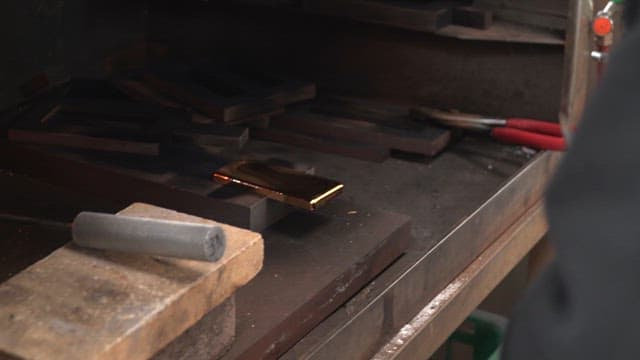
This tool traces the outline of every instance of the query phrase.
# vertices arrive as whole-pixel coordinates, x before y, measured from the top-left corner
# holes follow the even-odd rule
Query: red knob
[[[613,22],[611,18],[604,16],[600,16],[595,18],[593,22],[593,30],[596,35],[603,37],[610,34],[613,30]]]

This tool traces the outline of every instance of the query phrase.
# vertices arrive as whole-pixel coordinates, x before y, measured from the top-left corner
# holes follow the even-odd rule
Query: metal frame
[[[570,141],[570,134],[577,124],[582,114],[590,88],[590,82],[586,81],[593,72],[593,61],[590,55],[593,45],[593,38],[590,28],[594,10],[593,0],[574,0],[570,1],[569,24],[566,36],[564,72],[560,114],[559,118],[566,136]]]

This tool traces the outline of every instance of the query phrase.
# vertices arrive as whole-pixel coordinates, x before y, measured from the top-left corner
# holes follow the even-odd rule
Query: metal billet
[[[272,199],[289,204],[296,207],[312,211],[316,210],[342,192],[344,185],[336,181],[305,173],[289,168],[267,164],[259,161],[241,160],[229,164],[217,170],[213,175],[213,180],[224,184],[233,183],[253,189],[258,193]]]
[[[204,261],[217,261],[223,256],[226,246],[226,236],[220,225],[206,225],[173,221],[87,212],[82,212],[75,219],[72,225],[72,237],[74,242],[81,246],[92,248],[142,254],[190,259]]]

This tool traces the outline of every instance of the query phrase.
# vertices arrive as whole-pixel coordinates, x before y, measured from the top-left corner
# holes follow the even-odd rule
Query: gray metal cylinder
[[[82,212],[75,219],[72,225],[72,237],[74,242],[81,246],[93,248],[143,254],[182,258],[206,261],[217,261],[223,256],[226,246],[226,236],[220,225],[206,225],[164,220],[86,212]]]

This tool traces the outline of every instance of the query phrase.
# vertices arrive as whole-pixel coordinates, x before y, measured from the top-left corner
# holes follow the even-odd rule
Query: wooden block
[[[248,126],[252,128],[268,128],[270,123],[270,119],[275,116],[281,115],[285,113],[285,108],[280,108],[270,112],[237,120],[233,121],[227,122],[227,124],[232,125],[243,125]]]
[[[388,126],[398,126],[408,121],[411,109],[407,106],[397,105],[377,100],[338,96],[329,96],[317,100],[306,105],[304,108],[308,109],[313,112],[355,119],[364,119]]]
[[[161,120],[171,120],[179,122],[187,122],[191,120],[191,115],[185,110],[176,108],[159,106],[158,105],[124,100],[98,99],[86,98],[65,98],[59,104],[60,111],[76,113],[100,115],[116,118],[122,118],[129,119],[133,118],[138,119],[144,123],[157,123]]]
[[[193,360],[215,360],[221,357],[231,346],[235,337],[235,325],[236,315],[235,296],[232,296],[212,310],[199,321],[150,359],[155,360],[174,360],[178,359]]]
[[[240,149],[247,143],[249,136],[249,129],[245,127],[227,126],[216,124],[204,125],[190,124],[173,131],[173,140],[179,142],[187,142],[200,145],[229,146],[236,149]]]
[[[133,99],[140,101],[155,103],[166,107],[181,108],[185,108],[181,104],[162,95],[142,82],[128,79],[118,79],[113,80],[120,89]],[[284,108],[279,108],[266,113],[247,117],[231,121],[227,121],[226,124],[231,125],[248,125],[254,127],[267,127],[270,116],[278,115],[284,112]],[[192,114],[191,122],[197,124],[214,124],[218,121],[196,112]]]
[[[474,7],[492,10],[496,19],[500,19],[515,23],[560,31],[566,30],[567,26],[567,15],[569,11],[567,6],[567,2],[559,1],[546,1],[546,3],[539,1],[525,1],[519,0],[515,1],[503,0],[474,0]]]
[[[294,213],[266,231],[264,235],[267,256],[263,271],[248,285],[236,293],[237,309],[237,337],[230,351],[222,359],[272,359],[277,358],[341,305],[405,251],[411,236],[408,216],[363,208],[348,202],[337,200],[317,213]]]
[[[442,129],[414,123],[412,128],[393,127],[363,120],[331,116],[303,111],[297,111],[272,119],[270,124],[273,128],[322,136],[330,136],[338,139],[358,142],[381,147],[430,156],[434,156],[444,149],[450,139],[450,131]]]
[[[48,116],[46,120],[42,119],[37,125],[58,129],[68,132],[84,133],[90,135],[96,135],[103,138],[111,137],[119,140],[126,139],[147,139],[153,142],[170,142],[173,131],[191,122],[192,114],[183,109],[160,106],[153,104],[142,103],[125,100],[82,98],[65,98],[58,104],[56,113]],[[30,126],[34,128],[35,123]]]
[[[303,10],[335,16],[351,18],[360,21],[385,25],[418,31],[433,32],[451,23],[452,13],[451,6],[440,3],[402,1],[404,2],[368,0],[303,0]]]
[[[228,121],[225,106],[225,101],[224,97],[218,96],[205,88],[186,79],[176,79],[164,77],[156,74],[145,74],[144,79],[144,84],[165,96],[172,98],[182,106],[190,107],[218,121]]]
[[[569,8],[567,1],[548,0],[474,0],[472,4],[476,7],[479,7],[491,9],[502,8],[523,10],[532,13],[546,14],[558,16],[566,18],[568,16]]]
[[[316,83],[291,81],[286,83],[271,90],[271,93],[265,97],[265,100],[275,108],[280,107],[315,98],[317,92]]]
[[[434,127],[427,124],[414,121],[410,115],[410,110],[409,106],[389,103],[378,100],[335,96],[330,96],[308,104],[303,107],[314,113],[333,116],[338,118],[357,121],[344,121],[344,125],[348,124],[363,128],[377,128],[382,130],[382,134],[389,132],[393,134],[403,136],[407,134],[411,137],[420,137],[426,140],[431,139],[432,150],[425,155],[433,156],[443,150],[450,140],[450,131],[440,127]]]
[[[475,8],[471,6],[463,6],[459,7],[456,7],[453,12],[453,24],[480,29],[487,29],[492,25],[493,21],[493,15],[492,11]]]
[[[8,129],[8,139],[12,142],[60,146],[70,148],[116,152],[144,155],[157,156],[160,152],[160,144],[156,142],[147,142],[92,136],[62,132],[41,131],[25,129]]]
[[[248,128],[226,127],[216,124],[211,124],[207,126],[202,126],[193,122],[197,117],[179,104],[163,97],[138,81],[123,79],[113,79],[114,88],[126,95],[139,102],[105,99],[82,98],[66,99],[57,107],[62,111],[130,119],[145,122],[149,129],[141,130],[147,132],[168,132],[172,134],[171,140],[179,142],[188,142],[201,145],[209,145],[228,146],[239,149],[245,144],[248,138]],[[85,122],[95,122],[95,120],[84,118]],[[68,116],[57,121],[68,121]],[[105,124],[105,126],[113,127],[113,124]],[[166,123],[169,119],[173,123]]]
[[[252,139],[275,142],[307,149],[320,152],[339,155],[374,162],[384,162],[389,156],[389,150],[382,147],[352,142],[342,142],[329,137],[314,136],[280,129],[270,128],[265,129],[252,129],[251,134]]]
[[[137,101],[153,103],[167,107],[179,108],[183,107],[180,104],[165,97],[164,96],[148,86],[146,86],[143,82],[135,80],[123,78],[117,78],[112,80],[116,87],[130,98]]]
[[[222,224],[228,239],[226,253],[219,262],[213,263],[126,254],[85,249],[69,244],[0,285],[0,326],[0,350],[9,354],[28,359],[146,359],[172,341],[255,276],[262,266],[263,244],[260,234]],[[212,221],[145,204],[137,203],[118,213],[124,215],[192,222],[206,224]]]
[[[175,98],[179,102],[185,104],[218,121],[231,122],[276,111],[286,105],[316,97],[316,86],[312,83],[302,83],[294,82],[268,89],[256,90],[238,88],[235,84],[213,83],[213,80],[197,83],[193,80],[159,75],[154,73],[148,73],[144,78],[146,84],[168,96]]]
[[[316,87],[315,83],[293,80],[285,80],[260,71],[256,71],[246,67],[232,66],[224,70],[216,70],[212,66],[205,64],[196,68],[191,75],[193,80],[215,93],[234,99],[229,101],[240,103],[245,102],[250,103],[258,100],[274,108],[281,107],[316,97]]]
[[[160,142],[166,139],[160,132],[168,128],[168,124],[161,125],[156,116],[149,118],[127,117],[121,118],[117,116],[113,109],[103,112],[99,109],[94,113],[72,113],[64,112],[62,105],[57,105],[48,112],[36,118],[30,117],[23,117],[13,122],[11,128],[7,132],[7,136],[10,141],[25,143],[104,151],[157,156],[160,151]],[[118,103],[124,104],[127,109],[142,110],[144,114],[151,115],[145,107],[140,108],[127,102],[111,101],[104,103],[97,101],[85,102],[81,99],[79,103],[91,110],[95,106],[108,108],[110,104],[115,104],[114,109],[118,108]]]

